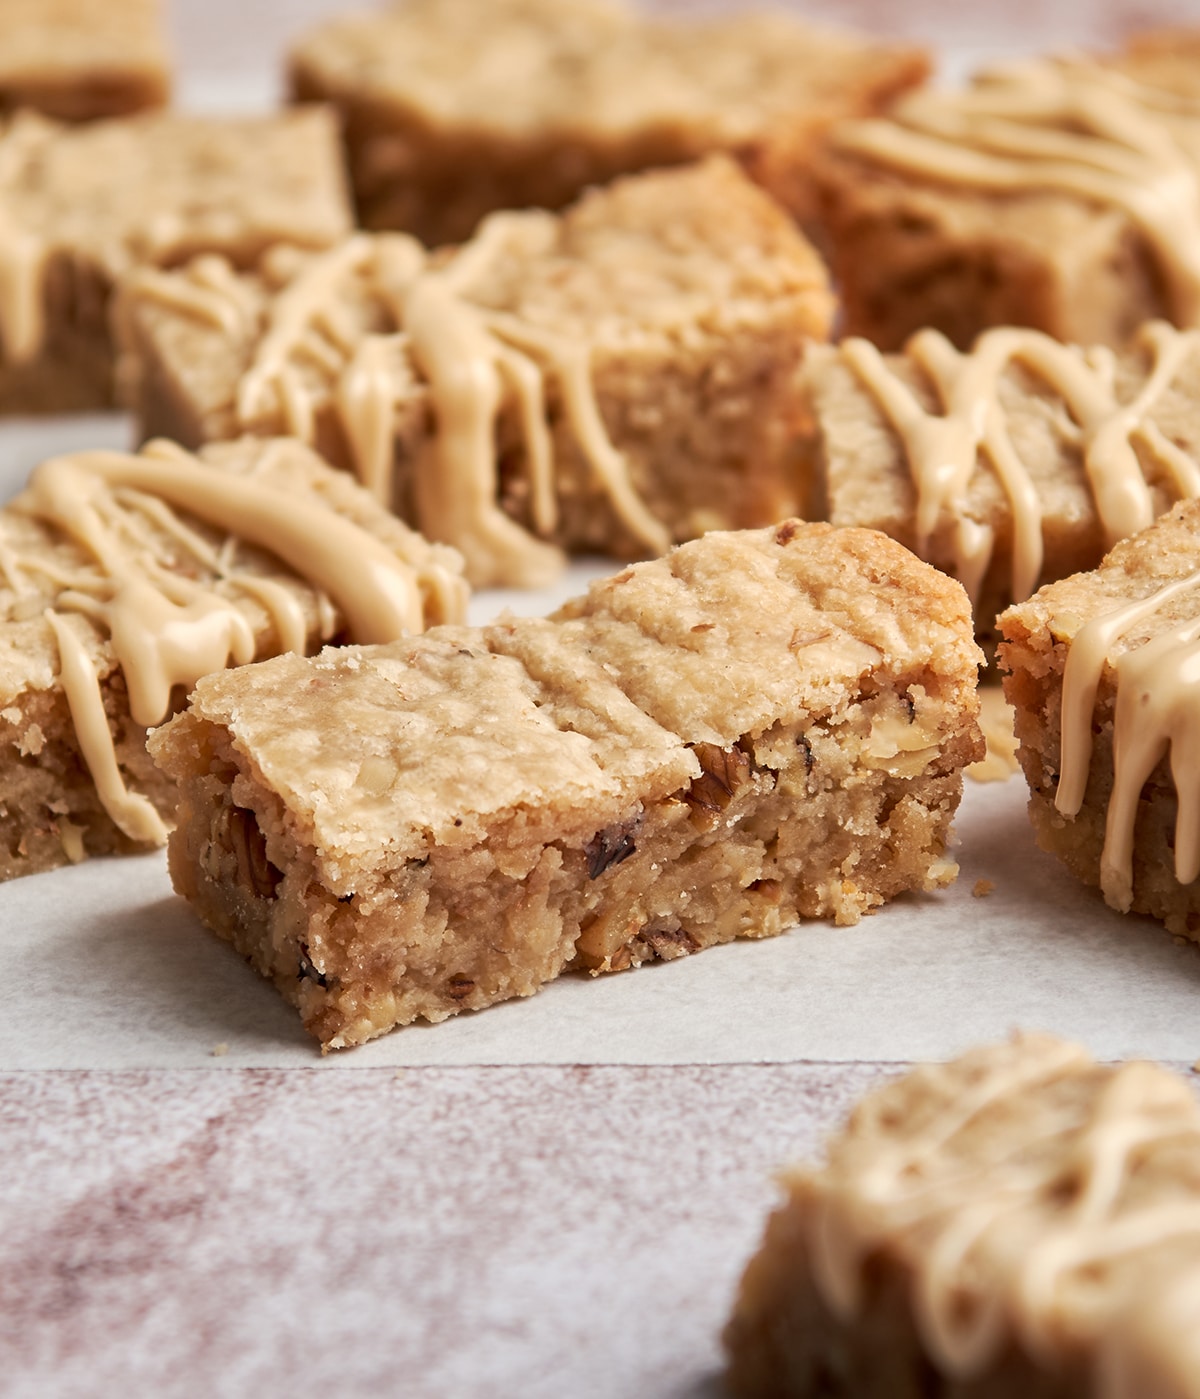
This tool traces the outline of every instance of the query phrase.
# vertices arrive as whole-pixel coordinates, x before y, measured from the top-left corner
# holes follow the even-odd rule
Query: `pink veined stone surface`
[[[558,1399],[713,1399],[721,1393],[719,1337],[740,1274],[776,1195],[771,1174],[787,1163],[813,1155],[858,1095],[896,1066],[795,1064],[782,1066],[158,1071],[134,1073],[80,1071],[0,1074],[0,1392],[8,1396],[404,1395],[409,1399],[487,1399],[517,1394]]]
[[[0,1395],[47,1399],[68,1396],[400,1395],[408,1399],[714,1399],[721,1393],[719,1337],[739,1275],[775,1198],[771,1172],[813,1154],[859,1094],[901,1066],[797,1064],[709,1067],[392,1069],[0,1072]],[[1135,27],[1200,21],[1198,0],[1012,0],[1001,7],[942,0],[791,0],[789,9],[819,19],[938,44],[964,64],[1011,51],[1113,42]],[[175,0],[170,18],[185,91],[209,106],[269,92],[286,42],[309,24],[347,7],[339,0],[266,0],[236,9],[228,0]],[[661,0],[650,8],[672,12],[737,8],[740,1]]]

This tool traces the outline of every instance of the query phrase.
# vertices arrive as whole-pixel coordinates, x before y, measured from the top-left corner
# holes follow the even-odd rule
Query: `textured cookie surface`
[[[965,764],[979,756],[974,644],[962,589],[879,535],[789,523],[768,531],[709,534],[654,562],[630,566],[547,620],[503,620],[481,630],[438,628],[411,642],[262,665],[203,681],[186,713],[154,737],[155,758],[184,785],[183,814],[171,847],[172,876],[206,921],[267,973],[327,1048],[354,1044],[416,1018],[435,1019],[531,991],[570,966],[601,972],[683,955],[720,941],[777,934],[801,916],[831,916],[848,923],[905,888],[936,888],[955,874],[943,851]]]

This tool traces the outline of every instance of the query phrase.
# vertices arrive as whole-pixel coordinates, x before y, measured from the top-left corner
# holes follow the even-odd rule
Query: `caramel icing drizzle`
[[[1184,621],[1122,653],[1115,662],[1116,696],[1113,720],[1113,786],[1109,800],[1099,879],[1106,902],[1124,913],[1133,905],[1132,859],[1138,803],[1144,784],[1167,752],[1178,802],[1175,829],[1175,874],[1179,884],[1189,884],[1200,875],[1200,617]],[[1061,722],[1061,772],[1054,805],[1063,816],[1073,820],[1083,805],[1093,750],[1093,717],[1100,680],[1112,649],[1130,630],[1152,617],[1162,606],[1200,586],[1200,571],[1165,586],[1147,597],[1091,619],[1072,638],[1063,676]]]
[[[44,299],[44,281],[50,250],[46,239],[27,227],[22,227],[0,203],[0,346],[5,362],[20,364],[36,358],[43,346],[46,330]],[[33,114],[22,112],[0,128],[0,188],[11,187],[20,170],[48,138],[52,130],[50,124]]]
[[[1013,523],[1011,570],[1013,599],[1021,602],[1036,589],[1043,562],[1042,511],[1036,488],[1013,443],[998,390],[1007,367],[1018,363],[1061,396],[1072,420],[1107,545],[1151,524],[1155,514],[1137,447],[1160,465],[1180,497],[1200,495],[1200,468],[1147,419],[1189,355],[1200,348],[1199,331],[1180,332],[1161,321],[1142,326],[1137,342],[1151,357],[1151,370],[1136,398],[1124,404],[1116,397],[1114,357],[1105,349],[1085,351],[1030,329],[998,328],[983,332],[970,354],[963,354],[936,330],[923,330],[910,340],[905,351],[933,386],[941,411],[929,411],[871,343],[854,337],[843,342],[840,353],[879,406],[903,444],[916,492],[915,549],[927,558],[932,535],[943,519],[950,519],[954,572],[975,601],[994,552],[992,528],[971,518],[968,494],[981,453],[992,464],[1009,504]]]
[[[1119,1377],[1105,1343],[1112,1322],[1194,1287],[1200,1279],[1196,1251],[1155,1273],[1154,1249],[1200,1232],[1200,1195],[1129,1192],[1130,1181],[1158,1150],[1200,1149],[1200,1111],[1186,1082],[1152,1065],[1134,1062],[1115,1070],[1099,1069],[1079,1047],[1031,1034],[997,1048],[974,1052],[956,1064],[929,1066],[866,1102],[831,1151],[830,1166],[805,1182],[812,1206],[805,1218],[816,1285],[835,1314],[850,1319],[863,1307],[863,1267],[869,1255],[891,1248],[914,1262],[913,1310],[921,1340],[942,1371],[956,1380],[984,1374],[1014,1339],[1043,1364],[1093,1343],[1097,1349],[1095,1391],[1111,1399],[1143,1399],[1151,1372],[1125,1356]],[[1155,1288],[1125,1287],[1107,1271],[1124,1260],[1143,1284],[1153,1278]],[[1094,1080],[1073,1094],[1057,1087],[1087,1076]],[[910,1093],[897,1105],[892,1095],[906,1086]]]
[[[296,596],[280,583],[236,567],[237,541],[267,549],[319,591],[322,640],[333,634],[339,612],[355,640],[367,643],[393,640],[424,628],[423,578],[374,535],[312,498],[260,479],[206,467],[169,443],[154,443],[137,456],[113,452],[87,452],[42,462],[8,510],[37,518],[73,540],[92,564],[65,572],[5,544],[0,551],[0,567],[21,611],[22,596],[36,595],[28,576],[38,572],[57,589],[54,604],[44,612],[58,645],[61,679],[85,761],[104,807],[114,822],[132,840],[161,844],[166,829],[150,801],[126,788],[120,772],[92,653],[68,618],[79,613],[106,632],[127,686],[131,718],[144,728],[168,718],[173,690],[191,689],[204,674],[254,659],[256,640],[237,595],[254,596],[272,618],[279,648],[304,651],[309,630]],[[223,548],[215,548],[175,513],[179,509],[229,535]],[[461,620],[461,596],[445,581],[435,597],[447,620]],[[162,533],[191,561],[184,569],[163,562]],[[198,570],[212,575],[213,582],[196,581]]]
[[[915,93],[898,104],[891,119],[846,123],[836,134],[837,145],[878,165],[934,182],[1003,193],[1066,193],[1121,212],[1137,227],[1157,259],[1168,294],[1171,319],[1180,326],[1200,326],[1200,170],[1173,133],[1167,117],[1200,119],[1200,107],[1178,102],[1119,73],[1081,60],[1033,60],[994,69],[966,91]]]
[[[497,420],[506,404],[514,407],[527,463],[531,516],[536,535],[551,535],[557,524],[554,453],[547,422],[546,383],[553,376],[573,436],[619,518],[637,539],[656,555],[670,547],[669,534],[635,491],[626,462],[610,441],[596,401],[588,348],[471,299],[471,285],[515,230],[523,240],[550,241],[554,220],[543,214],[493,214],[472,241],[445,261],[432,261],[418,242],[404,235],[360,235],[306,262],[270,305],[267,325],[237,392],[236,417],[246,429],[277,413],[291,434],[312,443],[319,409],[330,397],[360,478],[384,504],[391,504],[396,402],[402,364],[413,366],[428,392],[435,430],[416,462],[414,489],[416,523],[425,535],[456,545],[464,555],[474,584],[540,585],[561,571],[562,553],[515,522],[498,504]],[[371,300],[382,308],[393,329],[368,333],[338,320],[339,304],[350,280],[365,281]],[[210,304],[211,281],[203,299],[166,290],[155,280],[143,279],[142,290],[212,325],[228,313]]]

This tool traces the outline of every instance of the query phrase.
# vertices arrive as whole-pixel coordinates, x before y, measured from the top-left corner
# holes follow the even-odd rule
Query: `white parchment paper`
[[[430,1027],[411,1027],[358,1050],[322,1060],[292,1011],[228,948],[209,935],[171,890],[163,855],[103,861],[0,885],[0,954],[5,972],[0,1032],[0,1069],[282,1065],[329,1066],[542,1063],[672,1063],[810,1059],[903,1061],[944,1056],[1017,1025],[1042,1027],[1080,1038],[1105,1058],[1137,1053],[1188,1062],[1200,1054],[1200,948],[1178,945],[1150,920],[1119,917],[1034,846],[1020,778],[1001,785],[968,787],[959,823],[962,875],[956,886],[935,897],[901,899],[852,930],[812,923],[773,941],[713,949],[693,958],[597,980],[565,977],[534,997]],[[865,0],[790,0],[799,13],[942,45],[941,72],[957,77],[983,61],[1034,48],[1111,44],[1128,27],[1126,8],[1109,0],[1071,0],[1035,15],[925,0],[901,8]],[[342,6],[342,0],[271,0],[229,26],[227,4],[180,2],[172,10],[183,106],[239,112],[268,106],[280,93],[280,56],[291,35]],[[41,457],[78,448],[129,445],[130,427],[118,414],[0,423],[0,500],[15,492]],[[554,607],[612,565],[577,562],[557,587],[537,593],[493,593],[474,600],[471,620],[481,622],[505,607],[527,615]],[[1194,0],[1153,0],[1140,16],[1144,24],[1193,21]],[[741,0],[658,0],[659,9],[735,8]],[[994,881],[995,892],[979,900],[970,891],[979,878]]]
[[[685,1063],[806,1060],[899,1062],[946,1057],[975,1041],[1001,1036],[1014,1026],[1040,1027],[1083,1040],[1102,1058],[1141,1055],[1192,1062],[1200,1053],[1200,947],[1179,945],[1151,920],[1117,915],[1035,847],[1025,813],[1024,783],[1016,777],[1003,785],[968,785],[959,821],[961,876],[952,888],[934,896],[906,896],[850,929],[810,922],[774,940],[711,949],[688,959],[597,979],[568,975],[532,997],[431,1026],[405,1028],[363,1048],[321,1059],[292,1010],[233,951],[208,934],[171,890],[162,855],[100,861],[0,886],[0,943],[6,992],[0,1023],[0,1068],[442,1065],[538,1063]],[[971,892],[977,879],[993,880],[995,891],[981,899]]]
[[[904,897],[850,930],[812,922],[770,942],[739,944],[605,978],[565,977],[533,997],[432,1026],[412,1026],[358,1050],[321,1059],[293,1012],[234,952],[207,933],[171,888],[163,855],[104,860],[0,885],[0,946],[5,990],[0,1025],[0,1068],[434,1065],[541,1063],[672,1063],[811,1060],[905,1061],[949,1056],[971,1042],[1004,1034],[1013,1026],[1041,1027],[1079,1038],[1104,1057],[1144,1054],[1178,1061],[1200,1057],[1200,947],[1178,945],[1151,920],[1118,916],[1035,845],[1025,813],[1025,784],[1017,777],[1004,784],[968,785],[959,821],[960,881],[938,896]],[[0,425],[1,485],[10,494],[42,455],[75,447],[126,444],[129,426],[115,414],[98,417]],[[472,620],[482,621],[504,608],[536,614],[558,604],[613,564],[583,560],[554,587],[537,593],[483,593],[472,604]],[[980,878],[996,885],[986,898],[971,893]]]

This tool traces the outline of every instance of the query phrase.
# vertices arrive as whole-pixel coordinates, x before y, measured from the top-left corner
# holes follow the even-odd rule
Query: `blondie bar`
[[[1200,750],[1200,683],[1196,671],[1200,642],[1200,503],[1185,501],[1146,530],[1112,550],[1095,571],[1059,581],[999,617],[1001,664],[1008,669],[1004,687],[1015,709],[1020,759],[1030,787],[1030,813],[1040,845],[1056,854],[1084,881],[1099,886],[1111,907],[1161,918],[1172,932],[1200,940],[1200,813],[1197,809],[1200,779],[1193,765]]]
[[[1149,523],[1178,498],[1200,496],[1200,335],[1157,322],[1144,326],[1126,353],[1064,345],[1029,329],[996,328],[984,333],[968,355],[957,351],[941,333],[927,329],[912,338],[902,354],[885,356],[861,338],[811,350],[804,372],[810,426],[804,446],[811,512],[834,523],[879,528],[963,581],[975,604],[977,629],[987,637],[1001,608],[1028,597],[1040,583],[1096,566],[1108,546]]]
[[[125,114],[166,103],[170,83],[161,0],[0,0],[0,111],[28,108],[61,120],[81,120]]]
[[[88,451],[44,462],[25,490],[0,511],[0,880],[95,855],[162,844],[173,809],[172,787],[145,752],[146,727],[163,721],[205,672],[289,649],[312,650],[333,638],[383,641],[433,621],[457,621],[466,609],[460,561],[453,551],[430,545],[385,511],[343,473],[332,470],[296,442],[249,440],[208,448],[200,461],[167,443],[151,444],[141,456]]]
[[[593,0],[409,0],[379,11],[329,19],[296,44],[291,60],[291,88],[300,99],[331,101],[343,114],[352,177],[362,218],[368,228],[408,230],[430,244],[466,239],[484,215],[496,209],[565,206],[585,189],[624,173],[687,162],[717,150],[731,153],[798,213],[811,208],[808,170],[815,132],[837,117],[878,111],[896,93],[922,80],[929,66],[923,52],[816,29],[783,14],[747,14],[687,22],[648,18],[631,7]]]
[[[1200,100],[1195,96],[1200,50],[1194,36],[1168,60],[1144,49],[1108,60],[1035,60],[992,70],[964,90],[912,93],[887,118],[842,124],[818,170],[828,241],[844,301],[847,331],[894,350],[921,327],[937,327],[963,348],[990,325],[1028,325],[1066,341],[1122,345],[1143,321],[1161,316],[1183,327],[1200,324]]]
[[[359,235],[318,257],[274,256],[242,278],[209,257],[171,274],[132,278],[123,290],[120,311],[123,392],[145,432],[195,444],[238,434],[292,432],[351,469],[425,533],[461,549],[474,584],[540,584],[562,566],[560,547],[638,558],[713,528],[757,527],[797,513],[795,374],[809,338],[826,336],[834,307],[823,265],[781,208],[722,156],[692,166],[630,177],[589,194],[560,217],[543,211],[493,215],[461,251],[430,255],[405,234]]]
[[[206,923],[270,978],[325,1049],[356,1045],[395,1027],[530,994],[568,968],[610,972],[744,937],[774,936],[803,916],[850,922],[903,890],[943,886],[957,870],[944,851],[966,764],[982,755],[969,610],[961,587],[882,536],[791,521],[759,532],[715,532],[600,582],[549,619],[505,619],[483,629],[438,628],[396,645],[284,658],[201,681],[186,711],[151,738],[153,756],[181,789],[180,821],[169,846],[172,878]]]
[[[1200,1394],[1200,1105],[1187,1081],[1144,1061],[1098,1066],[1082,1048],[1042,1035],[1021,1035],[1002,1045],[974,1049],[949,1064],[922,1067],[866,1097],[830,1145],[824,1166],[785,1177],[786,1200],[770,1218],[762,1245],[746,1271],[726,1338],[731,1391],[744,1399],[999,1399],[1020,1395],[1038,1399],[1196,1399]]]
[[[295,111],[286,115],[239,121],[154,113],[69,127],[26,112],[0,124],[0,412],[60,411],[102,406],[112,401],[113,354],[108,321],[111,288],[117,277],[135,267],[169,266],[204,252],[220,253],[238,266],[251,264],[267,247],[283,239],[308,248],[321,248],[346,235],[351,225],[334,117],[326,110]]]

